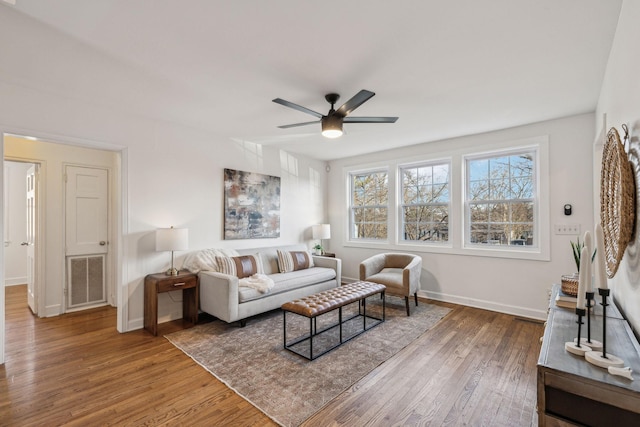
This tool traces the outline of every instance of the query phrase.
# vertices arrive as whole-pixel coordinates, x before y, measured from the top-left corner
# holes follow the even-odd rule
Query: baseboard
[[[422,290],[418,290],[418,296],[423,298],[477,308],[498,312],[511,315],[539,320],[547,320],[547,310],[536,310],[524,307],[515,306],[497,303],[489,301],[454,295]],[[346,284],[355,282],[360,279],[345,277],[341,277],[341,283]]]
[[[122,332],[127,332],[135,330],[142,329],[144,326],[144,320],[142,317],[140,318],[135,319],[131,320],[131,318],[127,324],[127,330]]]
[[[144,328],[144,318],[137,318],[128,322],[127,326],[128,326],[127,330],[122,332],[127,332]],[[158,324],[164,323],[169,321],[181,319],[183,317],[181,312],[173,312],[167,315],[159,316],[158,320]]]
[[[40,317],[52,317],[59,316],[61,313],[62,306],[59,304],[55,304],[57,305],[46,306],[45,309],[45,315]]]
[[[183,317],[181,311],[179,312],[172,312],[166,315],[160,316],[158,318],[158,324],[180,319]]]
[[[20,277],[6,278],[4,281],[4,285],[7,286],[23,285],[27,283],[27,278],[26,276],[24,277]]]
[[[446,302],[477,308],[523,317],[539,320],[546,320],[547,316],[546,310],[537,310],[524,307],[502,304],[484,300],[447,294],[436,292],[420,290],[418,296],[438,301]]]

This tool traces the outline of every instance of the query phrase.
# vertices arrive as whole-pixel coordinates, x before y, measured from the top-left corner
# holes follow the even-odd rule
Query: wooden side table
[[[183,319],[195,325],[198,319],[199,296],[198,287],[198,279],[197,275],[186,271],[181,271],[177,276],[169,276],[164,273],[150,274],[145,277],[144,319],[144,328],[155,336],[157,335],[158,323],[158,294],[164,292],[179,290],[183,290]]]
[[[336,256],[336,254],[334,253],[325,252],[320,256],[335,258]]]

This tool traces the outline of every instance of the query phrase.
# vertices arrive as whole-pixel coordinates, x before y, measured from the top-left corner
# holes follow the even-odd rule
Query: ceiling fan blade
[[[395,123],[398,119],[398,117],[347,117],[342,121],[345,123]]]
[[[285,129],[295,127],[303,126],[313,124],[320,123],[320,121],[312,121],[310,122],[306,122],[293,124],[278,126],[278,128]]]
[[[335,114],[340,116],[345,117],[365,102],[375,95],[375,93],[367,90],[362,90],[346,102],[339,108],[336,110]]]
[[[321,118],[324,116],[322,114],[299,105],[282,99],[281,98],[277,98],[272,100],[274,102],[293,109],[312,115],[319,118]]]

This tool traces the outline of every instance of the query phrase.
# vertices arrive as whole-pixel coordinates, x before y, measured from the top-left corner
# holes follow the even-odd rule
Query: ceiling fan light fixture
[[[334,116],[326,116],[321,119],[322,131],[322,135],[327,138],[334,139],[339,137],[343,135],[342,125],[342,121],[340,117]]]

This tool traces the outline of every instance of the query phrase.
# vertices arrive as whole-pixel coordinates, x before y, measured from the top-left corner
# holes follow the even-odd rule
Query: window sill
[[[538,248],[525,249],[515,250],[507,248],[497,248],[455,247],[451,244],[424,244],[400,243],[394,244],[387,241],[381,242],[366,242],[346,241],[343,246],[346,248],[354,248],[384,250],[392,252],[397,251],[401,252],[406,251],[414,253],[423,253],[466,256],[528,260],[535,261],[550,261],[550,255],[544,253]]]

